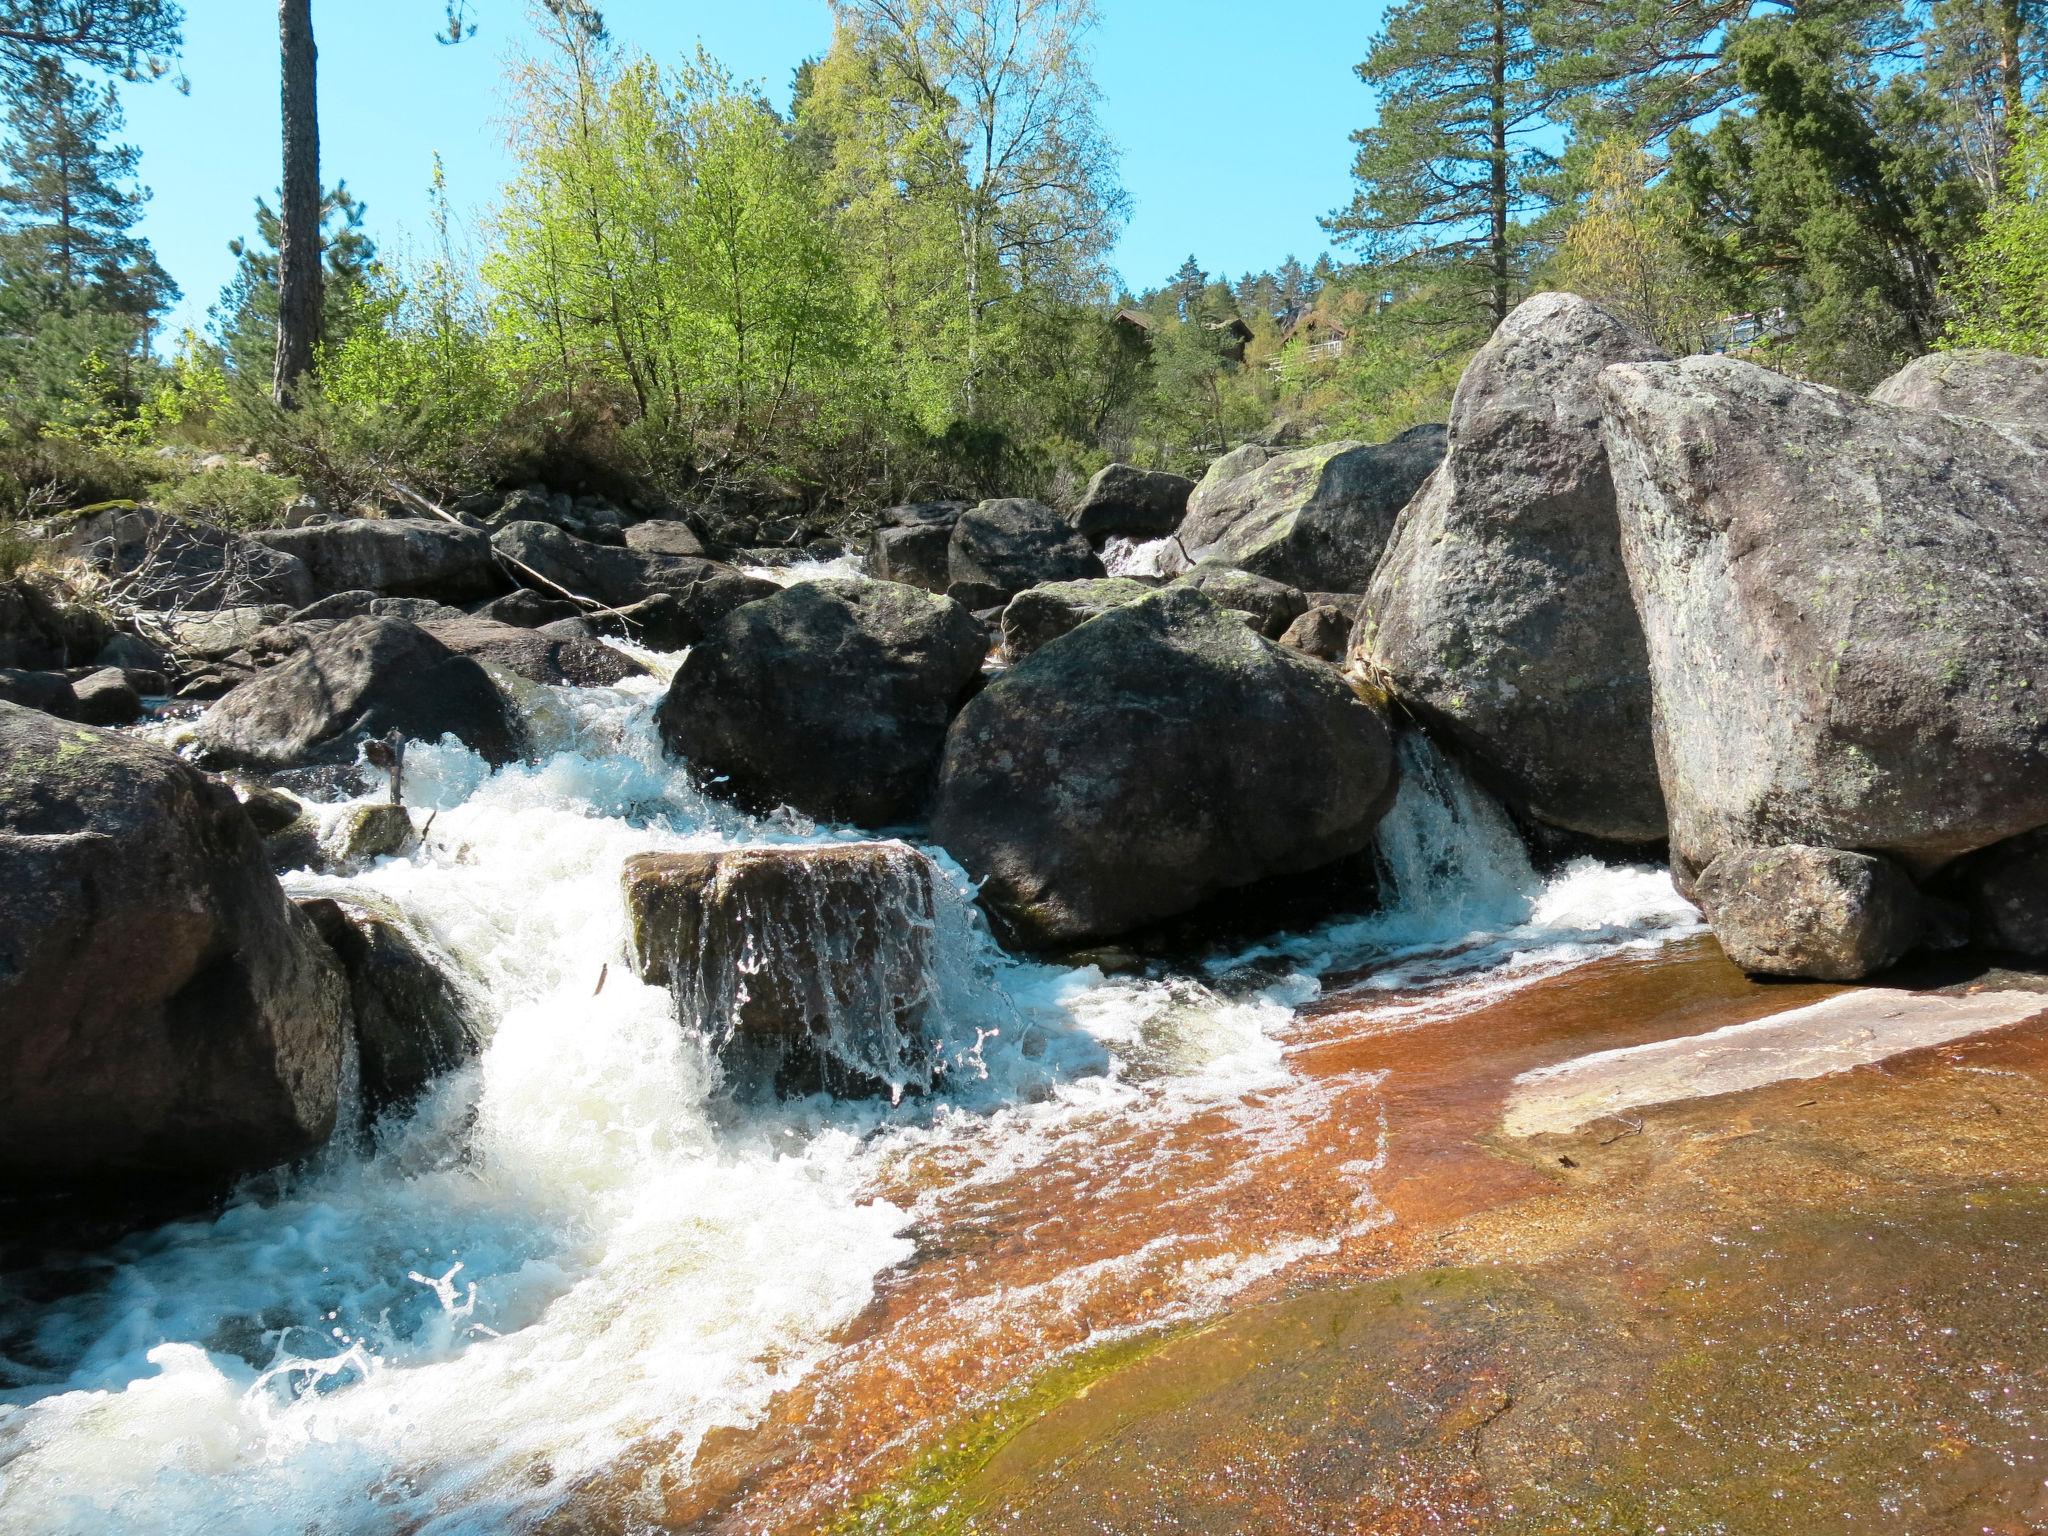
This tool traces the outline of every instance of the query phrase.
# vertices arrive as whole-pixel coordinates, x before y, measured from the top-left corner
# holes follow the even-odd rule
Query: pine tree
[[[168,73],[181,42],[182,11],[168,0],[0,0],[0,78],[6,81],[10,94],[20,91],[44,63],[115,74],[129,80],[157,79]]]
[[[1172,296],[1176,312],[1183,321],[1194,319],[1203,292],[1208,282],[1207,273],[1201,268],[1194,255],[1190,253],[1169,281],[1169,292]]]
[[[1536,0],[1406,0],[1392,10],[1357,74],[1378,96],[1378,121],[1354,133],[1356,194],[1350,206],[1323,221],[1341,240],[1361,246],[1371,261],[1417,267],[1466,288],[1494,326],[1506,316],[1525,280],[1530,255],[1524,224],[1549,202],[1543,179],[1555,169],[1542,135],[1565,100],[1542,76],[1545,53],[1535,33]]]
[[[236,275],[223,291],[213,310],[214,330],[232,371],[245,380],[263,380],[267,387],[274,375],[278,305],[279,215],[266,200],[256,200],[255,236],[231,241],[228,248],[237,261]],[[361,308],[377,255],[374,243],[364,231],[365,207],[342,182],[321,196],[320,239],[323,260],[321,334],[337,345],[346,339]]]

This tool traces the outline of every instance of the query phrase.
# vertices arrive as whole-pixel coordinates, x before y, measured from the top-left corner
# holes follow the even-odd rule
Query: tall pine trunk
[[[1508,229],[1510,206],[1507,82],[1509,51],[1507,0],[1493,0],[1489,104],[1491,111],[1490,131],[1489,246],[1492,286],[1490,303],[1493,325],[1496,330],[1509,313],[1511,296]]]
[[[273,397],[280,406],[296,405],[301,380],[312,367],[319,334],[322,303],[319,143],[317,103],[317,59],[309,0],[279,0],[282,77],[283,168],[278,269],[279,307]]]

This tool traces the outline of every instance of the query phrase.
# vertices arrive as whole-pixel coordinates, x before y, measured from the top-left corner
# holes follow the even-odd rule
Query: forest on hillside
[[[285,196],[257,201],[247,228],[226,231],[239,267],[202,333],[164,334],[178,291],[139,232],[149,167],[123,136],[121,88],[176,89],[182,14],[169,0],[0,0],[0,64],[9,96],[0,174],[0,514],[16,524],[71,507],[131,498],[233,524],[270,523],[305,494],[339,507],[379,501],[396,482],[439,494],[540,481],[649,503],[746,497],[847,513],[949,492],[1065,496],[1110,460],[1188,471],[1241,442],[1377,438],[1444,415],[1463,365],[1520,298],[1547,287],[1594,297],[1675,352],[1737,350],[1796,375],[1860,390],[1933,348],[1978,345],[2048,355],[2048,3],[2030,0],[1403,0],[1370,37],[1324,40],[1360,53],[1353,199],[1323,218],[1341,256],[1249,275],[1208,271],[1196,253],[1151,288],[1127,289],[1108,259],[1127,206],[1089,55],[1096,0],[834,0],[834,42],[773,99],[708,56],[655,60],[612,31],[591,0],[539,0],[532,48],[509,64],[504,87],[518,169],[485,219],[467,228],[436,168],[433,228],[405,254],[378,250],[340,164],[319,164],[316,123],[287,121]],[[420,25],[463,47],[510,18],[423,3]],[[314,19],[306,0],[285,0],[284,54]]]

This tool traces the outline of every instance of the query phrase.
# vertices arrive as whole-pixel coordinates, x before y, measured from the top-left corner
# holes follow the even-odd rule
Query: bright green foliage
[[[2008,160],[2002,191],[1987,213],[1981,233],[1962,251],[1949,285],[1959,313],[1945,340],[1949,345],[1994,348],[2048,358],[2048,113],[2037,115],[2019,135]]]
[[[228,247],[237,260],[236,276],[224,289],[212,312],[213,332],[231,374],[268,394],[275,366],[278,301],[278,245],[282,228],[277,214],[263,198],[256,199],[255,236],[231,240]],[[363,317],[360,312],[368,299],[377,248],[364,230],[366,206],[351,195],[344,181],[323,194],[321,207],[323,335],[331,347],[346,340]]]
[[[1585,194],[1546,274],[1548,285],[1594,299],[1669,352],[1682,356],[1705,349],[1721,308],[1717,294],[1696,267],[1681,235],[1691,213],[1678,189],[1669,180],[1658,181],[1660,168],[1642,146],[1618,134],[1599,146],[1585,175]]]

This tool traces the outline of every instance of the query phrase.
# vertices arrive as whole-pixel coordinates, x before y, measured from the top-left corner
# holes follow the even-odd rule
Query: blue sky
[[[1100,0],[1103,20],[1094,45],[1107,125],[1121,148],[1124,180],[1135,206],[1115,262],[1134,287],[1158,284],[1192,251],[1212,273],[1271,267],[1292,251],[1306,263],[1328,245],[1315,219],[1348,198],[1349,132],[1369,115],[1369,95],[1353,74],[1381,7],[1309,0],[1270,9],[1236,0]],[[387,246],[422,228],[432,154],[442,153],[458,209],[486,209],[508,172],[499,77],[504,52],[524,32],[522,0],[473,0],[478,36],[457,49],[434,41],[443,0],[316,0],[325,177],[342,178],[368,204],[370,232]],[[143,230],[186,295],[169,330],[199,324],[233,268],[226,241],[251,229],[253,201],[278,183],[276,19],[273,0],[187,0],[186,96],[162,84],[127,91],[128,139],[143,150],[142,177],[155,193]],[[605,0],[606,18],[619,41],[669,60],[702,42],[739,77],[763,82],[781,104],[795,64],[827,46],[831,25],[825,0],[747,0],[726,6],[685,0]]]

